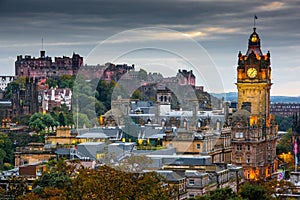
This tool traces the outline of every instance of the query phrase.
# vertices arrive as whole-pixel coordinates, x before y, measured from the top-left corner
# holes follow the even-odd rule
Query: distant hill
[[[271,96],[271,102],[273,103],[277,102],[284,103],[300,103],[300,96],[295,97],[289,96]],[[226,101],[237,101],[237,92],[229,92],[227,93],[211,93],[211,95],[217,98],[221,99],[223,96]]]

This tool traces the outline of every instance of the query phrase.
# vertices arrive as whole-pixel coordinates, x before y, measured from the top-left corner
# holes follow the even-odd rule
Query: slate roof
[[[106,134],[97,132],[90,132],[80,135],[76,136],[76,138],[109,138]]]
[[[156,172],[164,177],[167,181],[172,182],[176,182],[181,181],[185,179],[185,177],[180,176],[180,175],[173,171],[165,170],[160,170],[156,171]]]

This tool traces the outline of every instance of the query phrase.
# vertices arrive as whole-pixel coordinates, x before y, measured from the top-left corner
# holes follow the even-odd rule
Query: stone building
[[[18,167],[24,165],[29,165],[34,164],[38,162],[47,162],[50,158],[54,158],[56,157],[54,151],[53,151],[50,149],[46,150],[44,147],[44,143],[29,143],[28,146],[24,147],[17,147],[15,153],[15,167]]]
[[[15,62],[15,74],[16,78],[23,76],[34,78],[58,77],[64,75],[76,75],[79,69],[83,64],[83,58],[78,54],[73,53],[72,57],[62,56],[64,57],[55,57],[54,62],[53,62],[51,57],[45,55],[45,51],[40,51],[40,57],[37,58],[27,55],[26,54],[24,58],[22,55],[17,56],[17,60]]]
[[[196,79],[195,75],[194,75],[192,70],[189,71],[185,70],[178,70],[178,72],[176,76],[178,81],[178,84],[181,85],[189,85],[193,87],[195,87],[195,79]]]
[[[59,107],[63,104],[65,104],[68,109],[71,110],[72,102],[72,92],[70,88],[65,88],[61,89],[56,87],[57,88],[52,88],[48,90],[44,90],[43,92],[42,103],[43,111],[50,111],[55,107]]]
[[[271,115],[272,114],[279,116],[284,116],[288,117],[293,115],[299,112],[300,110],[300,103],[271,103],[270,108]]]
[[[41,99],[38,98],[39,94],[38,93],[38,80],[34,78],[32,78],[26,77],[25,83],[13,88],[12,95],[12,118],[17,118],[21,116],[30,115],[35,113],[39,111],[42,105],[41,103]]]
[[[0,92],[1,90],[3,91],[5,90],[8,84],[14,80],[14,77],[12,76],[0,76]]]
[[[232,129],[232,163],[239,166],[242,166],[244,170],[244,175],[246,179],[255,179],[271,177],[272,174],[277,170],[276,149],[276,145],[278,130],[274,117],[270,113],[270,101],[271,77],[270,54],[271,53],[263,54],[261,50],[260,40],[255,27],[253,32],[250,36],[248,43],[248,49],[245,55],[240,52],[238,56],[237,78],[238,100],[238,111],[234,113],[231,119]]]

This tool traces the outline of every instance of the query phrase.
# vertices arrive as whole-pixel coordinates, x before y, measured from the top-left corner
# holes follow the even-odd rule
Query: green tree
[[[281,131],[288,131],[291,127],[292,129],[293,117],[294,116],[285,117],[287,116],[277,116],[276,114],[275,119],[276,123],[277,121],[278,126],[278,130]]]
[[[54,172],[44,173],[34,184],[34,186],[37,187],[35,190],[36,193],[42,193],[44,188],[48,187],[60,189],[66,189],[71,186],[71,180],[69,176],[68,176],[66,172],[56,171],[52,171]]]
[[[75,76],[69,75],[63,75],[61,76],[60,76],[57,82],[59,88],[70,88],[72,89],[74,84]]]
[[[89,119],[87,115],[82,113],[79,113],[75,112],[74,115],[74,122],[76,125],[77,126],[81,128],[85,126],[88,127],[92,127],[92,124],[91,124]]]
[[[141,80],[147,80],[148,74],[147,76],[147,71],[143,69],[140,69],[138,73],[138,79]]]
[[[9,133],[8,136],[13,143],[15,145],[19,147],[24,147],[28,145],[28,143],[34,142],[38,142],[39,140],[39,138],[37,134],[34,134],[32,135],[27,132],[26,133],[22,132],[21,133],[15,132],[11,132],[13,133]]]
[[[66,126],[66,119],[63,113],[61,112],[58,117],[58,121],[60,125],[61,126]]]
[[[140,91],[139,90],[135,90],[133,93],[131,98],[134,99],[142,100],[140,99],[142,99],[142,95]]]
[[[70,125],[74,124],[73,118],[73,114],[65,104],[63,104],[59,107],[55,107],[51,110],[50,114],[54,119],[55,120],[59,122],[59,115],[62,113],[64,117],[65,123],[66,125]]]
[[[288,133],[284,134],[281,138],[277,146],[276,147],[276,151],[277,155],[284,153],[286,153],[291,152],[292,148],[292,130],[290,129],[289,128]]]
[[[2,169],[4,163],[4,161],[3,163],[5,156],[6,158],[6,152],[2,149],[0,149],[0,165]]]
[[[87,81],[83,78],[85,77],[78,76],[74,84],[73,91],[73,111],[77,113],[79,113],[79,117],[83,114],[82,116],[86,116],[89,121],[95,118],[96,117],[95,106],[95,100],[96,102],[95,95],[95,89],[96,87],[90,82],[92,81]],[[77,121],[77,116],[73,116],[74,118],[74,122],[76,125]],[[88,124],[91,124],[85,122],[86,126],[88,126]]]
[[[148,200],[153,199],[167,200],[171,199],[174,190],[170,186],[162,187],[162,185],[166,184],[165,180],[155,172],[146,173],[140,174],[132,173],[128,173],[105,166],[103,166],[96,170],[81,170],[77,178],[73,180],[72,189],[68,193],[68,198],[71,199],[130,199]]]
[[[47,78],[46,83],[49,87],[50,88],[55,88],[57,85],[57,80],[52,78]]]
[[[13,153],[13,146],[12,142],[8,136],[7,134],[1,133],[0,134],[0,168],[3,169],[5,163],[7,163],[14,164]]]
[[[209,194],[201,196],[196,198],[198,200],[242,200],[238,195],[238,194],[234,192],[231,188],[227,187],[225,188],[219,188],[215,190],[210,191]]]
[[[27,187],[27,181],[24,177],[18,176],[12,176],[10,177],[9,177],[7,181],[8,181],[8,189],[5,194],[11,197],[11,199],[15,199],[17,197],[25,194]]]
[[[38,133],[39,133],[47,127],[51,127],[58,126],[59,124],[58,122],[54,120],[52,116],[49,114],[36,113],[32,115],[29,120],[29,127]]]
[[[50,173],[44,173],[39,180],[35,182],[33,192],[18,198],[21,199],[27,199],[31,198],[38,199],[72,199],[76,200],[95,199],[128,199],[151,200],[157,199],[162,200],[168,200],[172,198],[175,190],[167,184],[164,178],[163,178],[155,172],[143,173],[129,173],[111,168],[107,166],[101,166],[95,170],[80,168],[78,167],[79,163],[70,163],[66,164],[63,160],[53,161],[49,162]],[[78,170],[74,173],[75,168]]]
[[[267,193],[265,189],[262,185],[256,185],[254,184],[246,183],[242,185],[241,188],[240,194],[243,199],[252,200],[264,199],[265,200],[271,199],[271,198]]]
[[[14,90],[18,88],[21,89],[25,89],[26,77],[24,76],[22,76],[10,83],[8,85],[5,90],[4,95],[4,99],[12,99],[12,95]]]

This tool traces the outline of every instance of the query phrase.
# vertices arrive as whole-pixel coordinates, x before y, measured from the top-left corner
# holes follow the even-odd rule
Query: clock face
[[[252,78],[256,77],[257,73],[257,70],[254,68],[249,68],[247,71],[247,73],[248,77]]]

